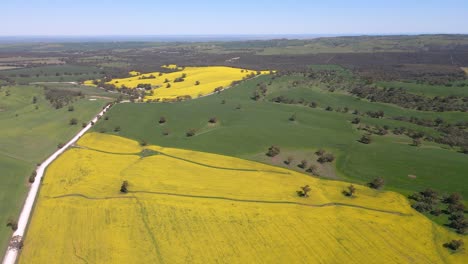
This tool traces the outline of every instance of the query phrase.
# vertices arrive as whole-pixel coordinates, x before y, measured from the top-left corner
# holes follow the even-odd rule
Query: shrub
[[[289,165],[293,162],[294,158],[295,157],[289,156],[288,156],[286,160],[283,162],[288,165]]]
[[[273,157],[277,156],[280,152],[280,148],[277,146],[271,146],[270,148],[269,146],[268,152],[265,154],[268,156]]]
[[[87,123],[83,122],[82,124],[82,128],[85,128],[87,125]]]
[[[159,124],[163,124],[167,122],[165,121],[167,121],[165,117],[161,116],[163,117],[160,117],[159,122],[158,120]]]
[[[356,117],[350,122],[353,124],[359,124],[360,122],[360,118]]]
[[[69,113],[70,112],[74,111],[74,106],[72,105],[71,104],[68,108]]]
[[[140,146],[147,146],[148,144],[145,140],[141,140],[143,141],[140,141]]]
[[[65,144],[64,143],[60,143],[57,145],[57,149],[58,147],[59,149],[64,147]]]
[[[161,133],[165,136],[166,136],[170,134],[169,130],[165,130]]]
[[[114,129],[114,132],[119,132],[121,130],[120,126],[116,126]]]
[[[378,177],[373,180],[368,184],[369,186],[370,187],[374,189],[380,189],[384,186],[385,182],[383,178],[382,177]]]
[[[195,84],[196,86],[200,85],[200,81],[196,81]]]
[[[218,121],[217,117],[211,117],[208,122],[213,124],[218,122]]]
[[[171,84],[169,83],[167,83],[166,88],[170,88],[171,86]]]
[[[71,118],[73,119],[70,119],[69,124],[72,125],[76,125],[78,122],[79,121],[75,118]]]

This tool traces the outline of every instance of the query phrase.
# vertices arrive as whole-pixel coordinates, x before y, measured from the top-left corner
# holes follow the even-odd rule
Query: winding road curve
[[[37,167],[36,172],[37,174],[34,182],[31,186],[22,210],[18,222],[18,226],[17,230],[13,233],[12,238],[18,236],[23,237],[27,227],[31,214],[40,185],[46,168],[60,155],[69,147],[72,145],[92,127],[91,121],[89,124],[80,131],[65,145],[54,153],[44,161],[41,165]],[[7,251],[3,260],[3,264],[15,264],[18,256],[18,249],[12,247],[8,247]],[[99,117],[106,113],[111,106],[111,104],[109,104],[91,120],[94,124],[98,121]]]

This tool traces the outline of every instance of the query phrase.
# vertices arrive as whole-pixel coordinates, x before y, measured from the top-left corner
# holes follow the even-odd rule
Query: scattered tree
[[[118,132],[122,129],[121,128],[120,126],[117,126],[114,128],[114,132]]]
[[[74,106],[72,105],[71,104],[68,108],[69,113],[70,112],[73,112],[74,110]]]
[[[78,122],[79,121],[75,118],[71,118],[73,119],[70,119],[69,124],[72,125],[76,125]]]
[[[274,157],[278,155],[280,152],[280,148],[278,146],[274,146],[274,145],[270,147],[269,146],[268,152],[265,154],[270,157]]]
[[[164,116],[161,116],[159,120],[159,124],[163,124],[166,123],[167,120],[166,119]]]
[[[200,81],[196,81],[195,84],[196,86],[200,85]]]
[[[310,165],[308,169],[306,171],[313,174],[317,174],[317,166],[315,164],[311,164],[313,165]]]
[[[306,168],[308,163],[307,160],[302,160],[298,166],[299,167],[303,169],[305,169]]]
[[[352,119],[354,120],[351,121],[352,124],[359,124],[360,122],[360,118],[356,117]]]
[[[418,147],[421,145],[421,140],[420,138],[416,138],[412,140],[412,144],[410,145]]]
[[[147,146],[148,144],[146,140],[141,140],[140,142],[140,146]]]
[[[218,122],[218,121],[217,117],[211,117],[208,122],[214,124]]]
[[[38,99],[37,98],[36,96],[33,96],[32,103],[35,104],[36,104]]]
[[[363,135],[358,141],[364,144],[370,144],[372,140],[370,136],[371,135]]]
[[[323,149],[319,149],[314,153],[318,156],[322,156],[325,152],[325,150]]]
[[[327,153],[322,155],[316,160],[320,163],[333,162],[335,158],[333,154],[331,153]]]
[[[290,156],[288,156],[286,160],[283,162],[287,165],[291,165],[292,161],[293,163],[294,157]]]

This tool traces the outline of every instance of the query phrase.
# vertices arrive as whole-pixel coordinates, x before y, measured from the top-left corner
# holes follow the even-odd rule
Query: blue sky
[[[447,0],[443,1],[423,0],[419,1],[411,0],[393,0],[389,1],[373,0],[340,1],[336,0],[290,0],[286,1],[246,0],[227,1],[187,0],[172,1],[142,0],[125,1],[119,0],[12,0],[0,4],[1,16],[0,36],[31,35],[171,35],[186,34],[190,35],[225,34],[384,34],[407,33],[468,33],[468,0]]]

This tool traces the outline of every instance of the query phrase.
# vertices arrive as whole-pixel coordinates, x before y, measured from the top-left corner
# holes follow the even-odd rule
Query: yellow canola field
[[[114,79],[107,83],[112,84],[119,88],[125,87],[130,88],[136,88],[140,84],[150,84],[154,89],[145,96],[145,100],[173,100],[188,96],[195,98],[213,93],[215,89],[220,87],[224,89],[230,87],[233,81],[239,81],[257,74],[268,74],[270,71],[255,71],[237,68],[220,66],[192,67],[179,68],[175,65],[170,65],[165,68],[174,69],[178,69],[178,71],[167,73],[154,72],[150,73],[135,75],[128,78]],[[184,80],[177,82],[176,79],[185,76]]]
[[[344,263],[466,263],[468,256],[466,252],[451,254],[442,244],[459,236],[438,226],[412,209],[404,197],[396,193],[376,191],[363,186],[357,186],[357,196],[353,199],[340,194],[348,184],[340,182],[322,180],[284,169],[230,157],[186,150],[149,146],[146,155],[137,155],[144,149],[132,140],[103,134],[91,133],[81,138],[76,147],[67,151],[48,168],[20,258],[19,263]],[[306,183],[313,189],[309,198],[299,198],[295,192]],[[129,181],[129,193],[121,194],[119,190],[123,180]]]

